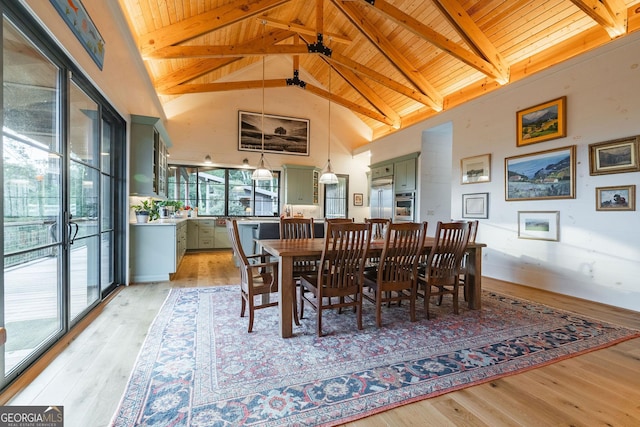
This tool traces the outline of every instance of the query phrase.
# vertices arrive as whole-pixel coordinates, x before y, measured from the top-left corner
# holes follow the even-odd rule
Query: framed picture
[[[478,156],[461,159],[461,184],[467,184],[483,182],[490,182],[490,172],[491,154],[486,154]]]
[[[633,172],[640,171],[640,166],[638,158],[640,136],[631,137],[609,141],[589,145],[590,175],[596,175],[618,173]]]
[[[505,158],[505,200],[509,201],[520,200],[531,200],[575,198],[575,155],[576,147],[574,145],[556,149]]]
[[[363,193],[354,193],[353,196],[353,202],[354,206],[363,206]]]
[[[517,128],[517,146],[522,146],[554,139],[566,136],[566,97],[562,97],[516,112]]]
[[[596,211],[635,211],[635,185],[628,185],[624,186],[596,187]]]
[[[518,238],[523,239],[559,241],[559,211],[518,211]]]
[[[488,217],[488,203],[489,193],[475,193],[471,194],[462,194],[462,218],[487,219]]]
[[[262,151],[262,134],[264,131],[264,152],[269,152],[283,154],[298,155],[309,156],[310,139],[309,120],[305,119],[286,117],[268,114],[264,114],[264,130],[262,127],[262,114],[258,113],[239,111],[239,150],[244,151]]]

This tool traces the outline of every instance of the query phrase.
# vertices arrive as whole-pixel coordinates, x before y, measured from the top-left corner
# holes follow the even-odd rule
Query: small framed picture
[[[517,118],[517,146],[522,146],[554,139],[566,136],[566,97],[562,97],[525,109],[521,110],[516,113]]]
[[[628,185],[624,186],[596,187],[596,211],[635,211],[635,185]]]
[[[462,218],[484,219],[488,219],[488,203],[489,193],[475,193],[471,194],[462,194]]]
[[[589,145],[590,175],[597,175],[640,171],[640,164],[638,158],[640,136],[620,139],[592,144]]]
[[[353,202],[354,206],[363,206],[363,193],[354,193],[353,196]]]
[[[518,238],[523,239],[559,241],[559,211],[518,211]]]
[[[490,175],[491,153],[477,156],[461,159],[461,184],[467,184],[485,182],[490,182]]]

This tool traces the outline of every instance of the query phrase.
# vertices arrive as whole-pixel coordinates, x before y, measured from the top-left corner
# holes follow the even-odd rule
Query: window
[[[349,176],[345,175],[337,174],[338,180],[338,184],[333,184],[325,185],[324,198],[324,218],[348,218],[348,184]]]
[[[273,172],[274,179],[265,181],[255,181],[251,179],[252,169],[242,169],[170,165],[168,187],[170,200],[176,200],[191,208],[198,208],[198,216],[279,216],[279,193],[280,176],[279,172]]]

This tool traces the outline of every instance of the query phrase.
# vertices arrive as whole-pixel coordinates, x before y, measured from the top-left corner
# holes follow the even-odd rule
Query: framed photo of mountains
[[[576,145],[528,154],[505,158],[505,201],[530,200],[559,199],[575,198],[575,186],[576,166],[575,159]]]
[[[566,95],[565,96],[516,112],[517,126],[517,147],[564,137],[566,136]]]
[[[590,159],[590,175],[595,175],[619,173],[634,172],[640,171],[639,152],[640,136],[634,136],[632,137],[597,143],[589,145]]]

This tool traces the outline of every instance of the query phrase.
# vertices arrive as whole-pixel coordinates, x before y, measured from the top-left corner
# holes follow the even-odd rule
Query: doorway
[[[116,230],[122,227],[114,214],[122,204],[121,190],[116,183],[124,170],[121,152],[124,147],[125,124],[83,76],[55,52],[56,46],[45,41],[36,24],[24,22],[29,17],[3,4],[3,80],[2,99],[4,112],[0,172],[2,176],[2,256],[4,273],[0,282],[0,325],[7,329],[7,341],[0,354],[0,384],[3,388],[40,356],[121,282],[122,259],[114,256],[116,245],[123,245],[124,235]]]

